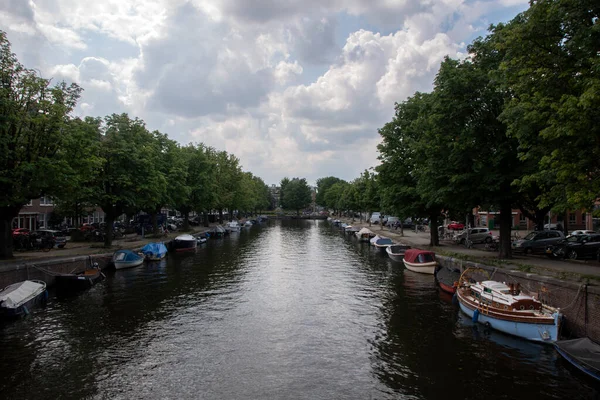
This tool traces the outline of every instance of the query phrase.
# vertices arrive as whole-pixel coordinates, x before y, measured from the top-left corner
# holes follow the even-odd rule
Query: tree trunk
[[[105,228],[104,247],[109,248],[110,248],[112,244],[113,232],[113,226],[116,215],[116,214],[112,209],[111,212],[105,212],[105,221],[106,225]]]
[[[182,212],[184,218],[183,223],[183,227],[182,227],[184,232],[189,230],[189,210],[188,212],[187,210]]]
[[[223,224],[223,209],[219,209],[218,211],[219,215],[219,224]]]
[[[508,259],[512,258],[511,241],[512,215],[512,209],[511,204],[507,202],[508,203],[502,203],[500,207],[500,230],[499,253],[499,259]]]
[[[21,207],[16,207],[0,207],[0,259],[8,259],[13,257],[13,251],[12,228],[11,224],[13,219],[18,216]]]
[[[209,227],[209,218],[208,211],[204,210],[206,211],[203,211],[203,226],[205,227]]]
[[[151,218],[153,230],[154,235],[158,235],[159,230],[158,229],[158,217],[157,219],[158,214],[159,213],[154,210],[149,214],[151,214]]]
[[[563,218],[563,232],[565,237],[568,236],[569,228],[569,223],[568,212],[565,211]]]
[[[430,214],[430,246],[439,246],[439,241],[438,228],[437,230],[438,224],[438,212],[433,212],[431,213]]]

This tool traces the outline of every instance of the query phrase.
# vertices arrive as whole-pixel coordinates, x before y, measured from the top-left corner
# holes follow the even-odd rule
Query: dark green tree
[[[300,210],[309,206],[312,201],[311,194],[311,190],[304,178],[294,178],[285,183],[282,179],[282,188],[283,208],[295,210],[297,215],[300,215]]]
[[[22,66],[13,52],[5,32],[0,31],[0,258],[12,258],[12,248],[11,220],[18,216],[20,209],[31,200],[46,195],[58,195],[59,182],[63,177],[57,154],[69,133],[65,126],[82,90],[75,84],[68,86],[64,82],[51,86],[50,80],[39,77],[37,72]]]
[[[343,181],[339,178],[331,176],[317,179],[316,183],[317,187],[316,199],[315,201],[317,205],[324,207],[332,207],[327,204],[325,198],[325,194],[330,187],[334,184]]]

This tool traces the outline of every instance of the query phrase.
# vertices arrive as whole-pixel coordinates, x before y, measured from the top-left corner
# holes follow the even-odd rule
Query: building
[[[55,211],[55,206],[51,197],[45,196],[38,199],[33,199],[21,209],[18,216],[12,220],[12,228],[25,228],[33,231],[39,229],[49,228],[51,215]],[[98,206],[94,210],[90,210],[87,215],[81,218],[80,224],[85,223],[104,222],[105,214]],[[64,223],[70,226],[76,225],[71,218],[65,218]]]
[[[591,213],[586,213],[581,211],[567,212],[567,227],[569,231],[582,229],[593,230],[599,229],[598,220],[593,218]],[[479,209],[474,209],[475,219],[475,225],[487,227],[491,229],[499,229],[499,212],[487,211]],[[520,230],[535,230],[535,222],[529,219],[518,209],[512,209],[512,228]],[[558,215],[551,213],[545,217],[545,224],[560,224],[564,226],[563,214]]]

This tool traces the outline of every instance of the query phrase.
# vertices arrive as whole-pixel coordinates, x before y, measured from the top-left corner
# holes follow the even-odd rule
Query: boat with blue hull
[[[45,302],[48,297],[48,293],[46,289],[46,282],[39,280],[27,280],[9,285],[0,292],[0,317],[8,319],[13,318],[17,318],[21,316],[29,314],[29,310],[37,305]]]
[[[557,340],[562,317],[559,309],[550,307],[527,295],[521,293],[518,285],[512,284],[508,285],[504,283],[490,280],[475,283],[465,278],[466,270],[460,278],[456,294],[461,311],[472,318],[473,322],[477,322],[502,332],[535,342],[552,343]]]

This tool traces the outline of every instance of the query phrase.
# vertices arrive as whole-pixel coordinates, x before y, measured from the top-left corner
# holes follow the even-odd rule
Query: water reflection
[[[4,378],[0,384],[1,398],[192,398],[223,399],[272,398],[276,399],[389,398],[446,398],[455,392],[457,398],[589,398],[596,392],[563,367],[551,347],[532,344],[473,325],[436,287],[433,277],[408,271],[379,252],[332,227],[327,222],[291,220],[251,227],[224,239],[211,239],[193,254],[169,255],[167,259],[137,268],[108,272],[106,280],[78,296],[50,301],[47,308],[35,311],[31,317],[0,328],[0,372]]]

